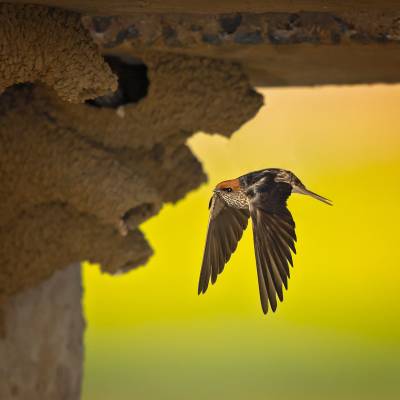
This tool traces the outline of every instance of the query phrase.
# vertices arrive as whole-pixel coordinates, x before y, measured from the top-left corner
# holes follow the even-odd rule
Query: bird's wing
[[[269,305],[274,312],[277,306],[277,296],[282,302],[283,298],[283,285],[287,290],[287,282],[290,275],[289,264],[293,265],[291,251],[295,253],[295,244],[296,239],[295,228],[295,224],[291,214],[286,206],[286,201],[291,192],[291,188],[289,184],[285,183],[277,183],[269,187],[261,182],[258,186],[256,191],[252,191],[252,196],[249,196],[249,203],[250,213],[253,225],[253,234],[261,305],[264,313],[267,313]]]
[[[239,209],[230,207],[216,194],[210,199],[210,215],[206,241],[198,287],[198,293],[205,293],[211,277],[211,282],[215,283],[217,277],[223,270],[231,255],[236,249],[238,241],[241,239],[244,229],[247,227],[249,215],[249,209]]]

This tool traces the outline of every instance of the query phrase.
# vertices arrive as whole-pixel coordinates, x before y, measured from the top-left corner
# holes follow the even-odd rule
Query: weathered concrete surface
[[[81,102],[87,99],[102,95],[116,89],[117,82],[109,67],[103,60],[98,49],[81,23],[79,14],[58,9],[50,9],[46,7],[0,4],[0,93],[6,88],[17,83],[40,81],[55,89],[59,96],[65,100],[73,102]]]
[[[359,0],[355,3],[347,0],[283,0],[279,1],[269,0],[221,0],[217,1],[213,0],[117,0],[112,1],[104,0],[31,0],[30,3],[51,5],[94,15],[100,14],[105,15],[131,15],[137,13],[149,12],[154,13],[183,13],[192,12],[205,14],[212,13],[251,12],[255,13],[270,12],[277,12],[322,11],[329,12],[352,11],[356,8],[359,10],[387,10],[389,11],[398,10],[398,0]],[[22,3],[27,0],[12,0],[11,2]]]
[[[110,2],[103,0],[91,1],[37,0],[38,3],[54,5],[73,9],[87,15],[84,19],[94,38],[102,47],[103,54],[131,54],[141,48],[217,58],[240,63],[254,86],[289,86],[331,84],[386,83],[400,82],[400,12],[398,0],[364,0],[355,2],[316,0],[279,1],[259,0],[242,1],[238,0],[207,1],[181,0],[139,0],[135,1],[121,0]]]
[[[49,280],[8,300],[4,312],[4,321],[6,336],[0,338],[0,399],[5,400],[66,400],[79,399],[82,374],[83,349],[82,345],[84,322],[82,314],[81,299],[82,294],[80,264],[75,264],[60,272],[55,273]]]
[[[194,57],[162,55],[146,53],[141,55],[148,68],[147,75],[150,82],[146,96],[138,102],[121,105],[116,108],[64,103],[51,90],[31,85],[16,86],[5,91],[0,98],[0,146],[2,153],[0,160],[0,242],[0,296],[8,296],[35,285],[52,274],[56,270],[74,262],[88,259],[102,264],[104,271],[113,272],[121,271],[144,264],[153,252],[138,229],[138,225],[158,212],[164,202],[175,202],[207,179],[200,165],[184,142],[196,131],[219,132],[228,136],[256,114],[262,103],[262,97],[253,90],[239,66],[227,62]]]
[[[400,9],[393,11],[378,12],[344,11],[338,14],[325,12],[305,12],[289,13],[285,12],[212,14],[138,14],[130,16],[102,17],[83,17],[83,21],[104,53],[122,54],[148,48],[178,53],[203,56],[239,62],[250,77],[253,84],[271,86],[331,84],[347,84],[377,82],[400,82]]]
[[[400,8],[396,12],[371,14],[348,12],[337,15],[325,12],[306,12],[290,13],[280,12],[256,14],[252,13],[235,13],[216,15],[178,14],[139,14],[128,17],[83,17],[85,24],[92,33],[99,44],[106,48],[113,48],[127,40],[134,48],[147,47],[164,49],[169,48],[181,49],[196,48],[204,48],[208,46],[247,45],[267,44],[272,45],[281,45],[307,43],[318,45],[333,45],[359,43],[367,44],[372,43],[400,43]],[[374,21],[369,20],[373,15]]]

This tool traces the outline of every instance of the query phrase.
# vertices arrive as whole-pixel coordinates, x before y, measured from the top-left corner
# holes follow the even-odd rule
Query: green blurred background
[[[198,134],[188,143],[202,162],[210,181],[177,204],[166,206],[159,215],[142,226],[155,251],[148,265],[125,275],[111,277],[100,273],[97,267],[88,265],[84,270],[85,310],[87,319],[84,390],[83,400],[174,399],[400,399],[400,264],[398,260],[400,213],[400,86],[369,86],[284,89],[263,89],[266,105],[255,118],[244,126],[229,140],[216,136]],[[333,200],[334,208],[297,194],[290,198],[289,205],[297,225],[298,249],[288,291],[275,314],[263,315],[259,303],[251,229],[247,230],[236,252],[215,285],[210,288],[205,296],[197,296],[197,284],[208,219],[208,202],[212,187],[220,181],[266,167],[282,167],[294,171],[309,188]]]

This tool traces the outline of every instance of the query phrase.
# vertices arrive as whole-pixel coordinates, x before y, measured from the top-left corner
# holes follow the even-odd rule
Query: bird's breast
[[[238,191],[240,192],[237,192],[236,196],[233,197],[234,207],[241,209],[248,209],[249,207],[249,203],[248,198],[244,192],[242,191]]]

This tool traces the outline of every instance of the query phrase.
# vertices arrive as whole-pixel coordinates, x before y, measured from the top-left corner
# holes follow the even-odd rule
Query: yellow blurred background
[[[174,399],[378,399],[400,399],[400,264],[398,260],[400,215],[400,86],[371,86],[274,89],[262,90],[266,105],[255,118],[240,129],[230,140],[198,133],[188,143],[202,162],[210,181],[175,205],[167,205],[159,215],[141,226],[156,252],[147,266],[125,275],[111,277],[100,273],[97,267],[88,265],[84,270],[86,317],[87,321],[84,390],[83,400]],[[197,284],[208,219],[208,202],[212,187],[220,181],[267,167],[281,167],[292,170],[310,189],[333,200],[334,208],[309,198],[294,194],[288,202],[297,225],[298,250],[285,298],[275,314],[263,315],[259,302],[251,229],[247,229],[234,255],[215,285],[203,296],[197,296]]]

